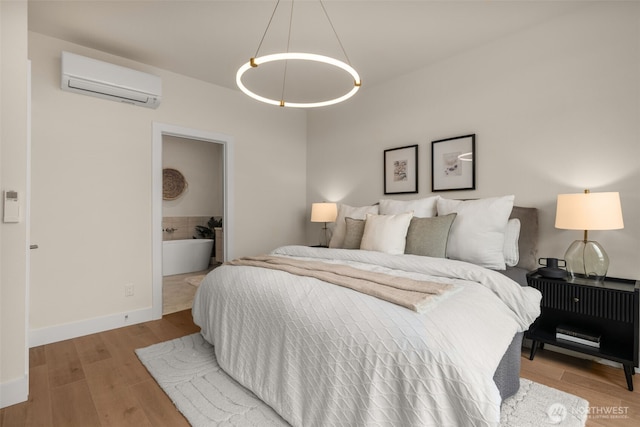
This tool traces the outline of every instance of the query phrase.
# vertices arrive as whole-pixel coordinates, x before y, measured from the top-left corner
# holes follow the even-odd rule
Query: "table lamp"
[[[327,229],[327,222],[334,222],[337,217],[337,207],[336,203],[324,202],[319,203],[312,203],[311,218],[311,222],[323,222],[324,224],[323,228],[322,228],[324,236],[324,242],[321,241],[319,246],[328,246]]]
[[[603,247],[597,242],[588,240],[588,230],[611,230],[624,228],[619,192],[610,192],[592,193],[586,189],[584,193],[566,194],[557,195],[557,207],[555,227],[559,229],[584,230],[583,240],[577,240],[572,243],[565,253],[566,267],[571,279],[575,279],[576,275],[580,275],[600,281],[605,278],[609,265],[609,259]]]

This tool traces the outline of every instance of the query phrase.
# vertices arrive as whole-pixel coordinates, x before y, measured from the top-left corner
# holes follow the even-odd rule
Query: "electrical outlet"
[[[125,296],[128,297],[133,296],[134,294],[134,285],[132,284],[126,284],[125,287]]]

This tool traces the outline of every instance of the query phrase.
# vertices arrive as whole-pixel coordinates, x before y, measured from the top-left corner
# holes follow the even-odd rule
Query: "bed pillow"
[[[379,214],[391,215],[392,214],[399,214],[409,212],[413,212],[413,217],[435,217],[437,212],[437,201],[441,196],[433,196],[431,197],[406,201],[386,199],[381,199],[379,202]]]
[[[504,235],[508,220],[513,207],[514,195],[463,201],[440,198],[437,202],[438,215],[445,215],[455,212],[457,216],[451,228],[447,245],[446,254],[448,258],[460,260],[497,270],[502,270],[506,268],[504,253]]]
[[[361,241],[363,236],[365,224],[365,220],[355,219],[347,217],[345,218],[346,226],[346,230],[345,237],[343,243],[342,248],[347,249],[360,249]]]
[[[518,240],[518,245],[519,259],[517,267],[530,271],[539,267],[538,260],[538,233],[539,229],[538,220],[538,210],[535,208],[514,206],[510,218],[511,219],[518,218],[521,224]]]
[[[342,248],[346,231],[346,223],[345,218],[349,217],[355,219],[364,219],[368,213],[374,214],[378,214],[378,206],[376,205],[360,207],[354,207],[343,204],[338,205],[338,213],[329,245],[330,248]]]
[[[381,215],[367,214],[360,249],[366,250],[383,252],[391,254],[403,254],[405,250],[407,232],[413,215],[412,213],[405,213],[394,215]]]
[[[422,218],[412,217],[407,234],[405,252],[407,254],[444,258],[446,255],[446,250],[449,233],[452,224],[457,214],[452,212],[451,214],[429,218]]]
[[[519,261],[519,238],[521,226],[520,220],[516,218],[508,220],[507,226],[505,232],[504,246],[503,250],[506,266],[513,267],[517,265]]]

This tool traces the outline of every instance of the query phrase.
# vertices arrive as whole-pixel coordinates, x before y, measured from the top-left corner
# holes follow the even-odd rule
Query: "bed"
[[[231,376],[254,393],[294,426],[394,426],[499,425],[501,400],[518,390],[521,335],[539,314],[540,294],[534,289],[521,286],[516,281],[535,265],[536,209],[513,207],[513,196],[456,202],[438,196],[414,201],[382,201],[374,207],[353,208],[341,204],[329,249],[290,245],[275,250],[267,257],[254,257],[234,265],[224,265],[209,273],[197,291],[192,314],[205,339],[214,345],[219,365]],[[439,285],[435,291],[412,305],[357,291],[345,284],[331,284],[332,269],[374,277],[373,282],[391,277],[391,282]],[[312,275],[291,273],[289,264],[314,271]],[[360,238],[360,249],[347,249],[354,234]],[[515,239],[509,235],[508,224],[519,222]],[[269,262],[287,264],[286,270],[256,263]],[[508,250],[519,253],[507,266]],[[406,241],[398,254],[398,233]],[[476,257],[473,263],[463,257]]]

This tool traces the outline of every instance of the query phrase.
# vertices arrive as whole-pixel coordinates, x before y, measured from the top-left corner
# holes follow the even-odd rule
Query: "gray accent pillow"
[[[410,254],[433,257],[445,258],[449,231],[457,213],[452,213],[447,215],[423,218],[412,218],[407,234],[405,252],[406,254]]]
[[[360,249],[361,241],[363,236],[366,220],[354,219],[346,216],[345,220],[346,224],[346,230],[343,244],[341,248],[348,249]]]

